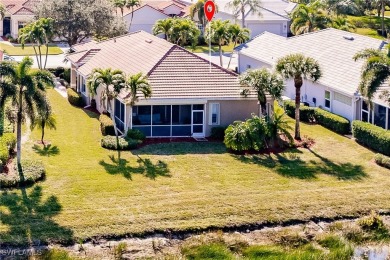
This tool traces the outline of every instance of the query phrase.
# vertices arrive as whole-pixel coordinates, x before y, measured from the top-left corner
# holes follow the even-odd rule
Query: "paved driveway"
[[[69,48],[64,47],[60,47],[63,52],[63,54],[53,55],[48,55],[47,63],[46,68],[52,68],[61,67],[70,68],[71,65],[70,62],[64,62],[66,52],[67,53],[69,49]],[[38,68],[38,67],[35,54],[34,56],[29,56],[34,60],[34,64],[33,66],[34,68]],[[11,56],[14,57],[16,61],[20,61],[26,56]],[[43,64],[44,62],[45,56],[43,54],[42,59]]]

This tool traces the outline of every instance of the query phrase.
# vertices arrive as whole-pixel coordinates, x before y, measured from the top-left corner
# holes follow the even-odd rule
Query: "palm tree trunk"
[[[0,136],[2,136],[4,132],[4,127],[5,119],[4,121],[5,115],[5,103],[3,102],[1,102],[0,107]]]
[[[108,107],[110,111],[110,116],[112,121],[113,121],[115,136],[116,136],[116,140],[118,153],[118,160],[120,159],[120,155],[119,142],[118,131],[116,125],[114,114],[114,112],[111,105],[111,101],[109,98],[108,103]]]
[[[229,69],[232,58],[234,54],[234,48],[236,47],[237,41],[234,41],[233,50],[230,57],[228,64],[227,69]]]
[[[45,127],[45,122],[43,119],[42,122],[41,126],[42,130],[41,141],[44,146],[44,141]]]
[[[40,68],[39,58],[38,57],[38,53],[37,53],[35,45],[34,44],[32,45],[34,50],[37,62],[38,68]]]
[[[38,45],[38,48],[40,60],[40,65],[39,69],[42,69],[42,58],[41,45]]]
[[[219,48],[220,60],[220,66],[223,67],[222,51],[222,47],[221,44],[219,44]]]
[[[295,139],[297,140],[301,140],[300,133],[300,103],[301,87],[303,83],[303,80],[301,76],[294,78],[294,82],[296,90],[295,104],[296,108],[295,109],[295,118],[296,122],[295,123]]]
[[[243,28],[247,27],[245,25],[245,7],[243,6],[241,7],[242,21],[242,28]]]
[[[48,55],[48,50],[49,46],[47,42],[46,47],[45,62],[43,68],[44,70],[46,68]]]
[[[22,126],[22,99],[23,101],[22,94],[22,87],[20,87],[19,94],[18,112],[17,115],[17,165],[20,166],[21,164],[21,138],[22,134],[21,130]]]
[[[134,12],[133,7],[131,9],[132,11],[131,16],[131,20],[129,26],[129,31],[130,33],[130,29],[132,24]]]

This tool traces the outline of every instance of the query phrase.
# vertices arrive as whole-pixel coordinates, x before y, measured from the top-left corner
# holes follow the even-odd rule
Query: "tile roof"
[[[145,0],[141,2],[141,6],[137,7],[134,8],[134,12],[146,6],[148,6],[162,13],[164,13],[164,9],[172,5],[174,5],[182,9],[182,13],[178,16],[183,16],[186,12],[187,8],[189,4],[183,2],[179,0]],[[124,9],[123,16],[126,16],[132,13],[131,9],[125,8]],[[117,13],[119,14],[122,12],[118,8]]]
[[[6,12],[11,15],[34,15],[33,11],[35,7],[40,1],[38,0],[0,0],[0,3],[6,8]]]
[[[353,56],[359,51],[367,48],[382,49],[386,42],[377,39],[330,28],[312,33],[305,34],[298,36],[287,38],[267,32],[261,34],[250,41],[236,48],[240,55],[244,55],[258,60],[273,66],[279,58],[292,53],[302,53],[317,60],[321,67],[323,74],[319,82],[323,85],[337,90],[346,94],[352,95],[357,90],[360,80],[361,69],[364,61],[354,61]],[[346,39],[352,36],[354,40]]]
[[[152,87],[153,93],[152,99],[179,98],[231,98],[236,99],[245,98],[240,95],[241,89],[236,74],[212,63],[210,72],[210,65],[208,61],[178,46],[143,31],[139,31],[130,34],[98,43],[94,42],[87,43],[88,48],[82,49],[82,44],[77,45],[78,51],[67,56],[67,59],[78,66],[78,71],[83,75],[88,76],[94,68],[106,68],[119,69],[129,75],[141,72],[148,75]],[[89,55],[91,50],[98,50],[87,60],[84,59]],[[254,91],[248,97],[255,98]]]

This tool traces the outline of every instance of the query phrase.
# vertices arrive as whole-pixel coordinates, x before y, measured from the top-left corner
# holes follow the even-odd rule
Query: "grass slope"
[[[14,56],[29,56],[36,55],[32,46],[26,46],[23,48],[19,46],[12,46],[8,44],[0,43],[0,49],[2,50],[9,55]],[[62,54],[63,52],[59,47],[55,46],[49,46],[49,49],[48,54],[51,55],[55,55]],[[41,49],[42,54],[46,54],[46,48],[44,45]],[[37,51],[38,53],[38,48]]]
[[[41,159],[47,167],[47,177],[45,181],[27,189],[3,192],[0,198],[0,238],[2,242],[24,243],[38,239],[46,241],[74,241],[100,235],[123,235],[129,233],[141,233],[159,230],[191,230],[213,226],[218,227],[274,221],[281,221],[356,214],[373,209],[389,210],[390,190],[390,171],[376,165],[372,160],[374,154],[351,140],[333,133],[320,126],[302,125],[302,134],[315,138],[316,144],[312,150],[297,149],[276,155],[237,156],[227,153],[222,143],[183,143],[151,145],[133,152],[123,152],[119,163],[116,152],[102,149],[100,143],[99,123],[95,115],[72,106],[53,89],[48,92],[58,124],[57,131],[48,131],[45,138],[53,143],[47,150],[33,145],[32,140],[24,145],[23,158]],[[41,132],[33,131],[32,139],[38,140]]]

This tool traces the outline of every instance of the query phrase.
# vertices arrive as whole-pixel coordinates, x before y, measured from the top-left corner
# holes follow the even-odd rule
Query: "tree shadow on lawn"
[[[35,153],[39,154],[41,156],[46,156],[48,157],[58,155],[60,152],[59,148],[56,146],[52,146],[51,144],[43,146],[42,146],[35,144],[34,145],[32,148],[33,149]]]
[[[316,157],[320,159],[320,162],[313,160],[305,161],[301,159],[299,155],[301,151],[297,149],[291,149],[287,152],[274,154],[274,157],[269,154],[253,155],[234,155],[234,157],[242,162],[261,165],[274,170],[279,174],[286,177],[302,179],[313,179],[317,178],[317,174],[324,174],[331,175],[341,180],[361,180],[368,176],[361,165],[356,165],[349,163],[336,163],[320,155],[309,149],[308,150]]]
[[[135,155],[175,155],[198,154],[222,154],[227,152],[225,145],[221,142],[172,142],[170,143],[166,143],[152,144],[148,145],[136,150],[131,152]]]
[[[0,222],[7,227],[4,232],[0,232],[0,239],[3,243],[3,246],[11,245],[20,246],[37,246],[51,242],[65,244],[70,244],[73,240],[73,234],[72,230],[61,226],[55,222],[52,218],[60,213],[62,207],[55,196],[51,196],[43,200],[42,186],[34,186],[28,194],[26,187],[20,188],[21,194],[13,191],[3,191],[0,198]]]
[[[110,162],[106,162],[102,160],[98,163],[105,168],[106,172],[113,175],[119,174],[123,175],[127,179],[132,180],[132,174],[143,174],[144,176],[153,180],[159,176],[170,177],[170,172],[167,163],[160,160],[155,164],[149,159],[143,159],[137,155],[138,159],[137,160],[138,166],[136,167],[130,166],[128,160],[119,157],[119,159],[112,155],[109,155]]]

